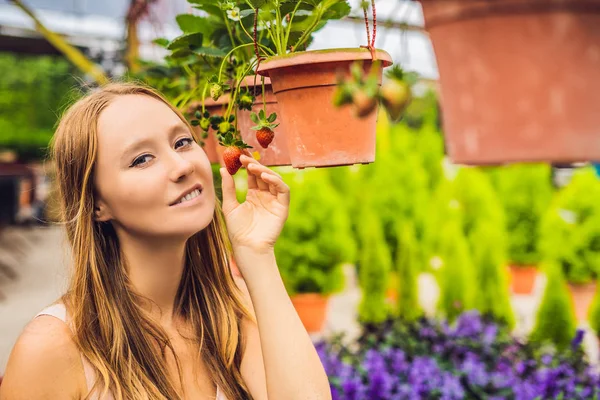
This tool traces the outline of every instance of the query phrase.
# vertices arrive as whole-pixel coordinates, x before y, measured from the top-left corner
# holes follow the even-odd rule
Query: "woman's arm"
[[[258,327],[248,324],[246,330],[247,346],[242,367],[242,374],[254,398],[258,400],[269,399],[316,399],[332,399],[327,377],[314,346],[294,308],[284,286],[276,264],[274,253],[257,254],[253,252],[238,251],[235,256],[237,264],[243,275],[257,320]],[[255,370],[264,364],[265,377]],[[264,380],[266,376],[267,397],[264,393]]]
[[[70,400],[82,398],[81,382],[85,382],[81,360],[68,327],[62,321],[50,316],[40,316],[29,323],[17,341],[11,353],[0,390],[0,400]]]
[[[251,157],[241,156],[240,160],[246,168],[248,188],[245,201],[241,205],[237,199],[234,179],[225,168],[221,169],[223,201],[223,211],[236,262],[245,280],[257,320],[258,340],[252,341],[252,335],[247,335],[247,355],[255,354],[251,361],[255,369],[264,366],[267,395],[270,400],[319,399],[332,399],[327,377],[317,353],[288,296],[279,273],[274,253],[274,247],[289,213],[290,190],[280,175],[262,165]],[[264,400],[265,396],[258,390],[250,389],[255,398]],[[260,346],[262,359],[256,355]]]

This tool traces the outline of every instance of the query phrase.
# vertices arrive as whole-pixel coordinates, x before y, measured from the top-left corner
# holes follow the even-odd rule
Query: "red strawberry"
[[[262,147],[266,149],[272,141],[274,137],[274,133],[272,129],[268,127],[263,127],[256,132],[256,136],[257,140]]]
[[[231,176],[233,175],[241,168],[242,164],[240,160],[240,156],[245,153],[241,148],[233,146],[227,146],[223,153],[223,159],[226,167]]]

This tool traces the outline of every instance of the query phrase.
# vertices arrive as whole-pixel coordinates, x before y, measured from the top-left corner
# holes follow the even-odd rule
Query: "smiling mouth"
[[[173,206],[187,202],[192,200],[199,196],[202,192],[202,189],[195,189],[190,193],[182,197],[181,199],[171,205]]]

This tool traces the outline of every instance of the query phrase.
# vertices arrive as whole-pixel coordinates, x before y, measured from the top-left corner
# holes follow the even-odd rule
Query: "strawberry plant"
[[[266,117],[266,112],[262,108],[258,114],[254,113],[251,114],[251,118],[253,122],[258,124],[250,129],[256,130],[257,139],[259,143],[263,148],[267,148],[273,139],[274,135],[273,129],[274,129],[280,124],[274,122],[276,118],[276,113],[272,113],[269,117]]]

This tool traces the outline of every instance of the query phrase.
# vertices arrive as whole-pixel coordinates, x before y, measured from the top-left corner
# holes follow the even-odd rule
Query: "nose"
[[[170,168],[169,175],[171,180],[175,182],[181,181],[184,178],[194,172],[194,167],[193,163],[188,160],[178,153],[173,152],[170,158]]]

